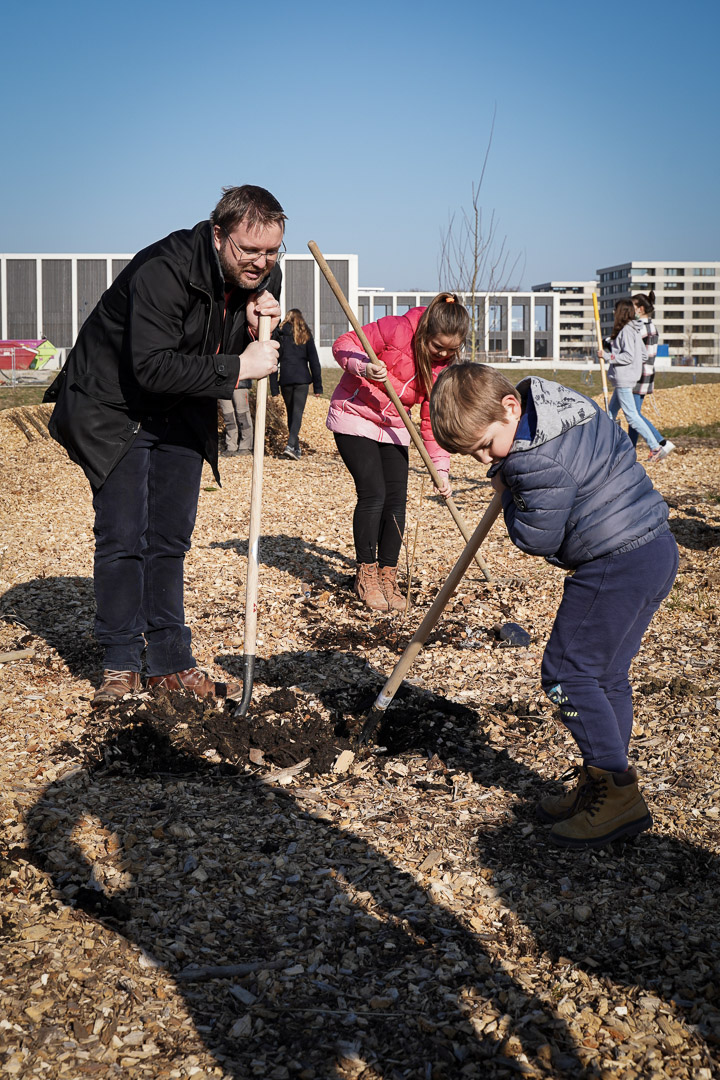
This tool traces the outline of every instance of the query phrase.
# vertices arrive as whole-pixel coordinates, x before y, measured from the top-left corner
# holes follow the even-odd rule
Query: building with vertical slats
[[[69,349],[73,344],[80,328],[107,288],[132,258],[132,254],[0,254],[0,339],[35,340],[47,338],[59,348]],[[334,340],[348,329],[348,321],[310,253],[297,255],[289,254],[283,258],[283,291],[281,302],[283,312],[299,307],[312,330],[322,359],[331,360],[330,348]],[[345,254],[325,256],[351,306],[357,310],[358,274],[358,256]]]

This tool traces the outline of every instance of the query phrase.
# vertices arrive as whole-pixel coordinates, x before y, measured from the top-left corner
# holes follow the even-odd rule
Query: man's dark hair
[[[274,224],[284,225],[286,217],[282,207],[270,192],[263,188],[251,185],[223,188],[223,195],[210,216],[211,223],[218,226],[227,233],[243,222],[252,228]]]

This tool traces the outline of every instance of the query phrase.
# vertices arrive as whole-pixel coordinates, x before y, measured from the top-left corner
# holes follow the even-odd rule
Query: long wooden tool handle
[[[358,336],[365,352],[373,363],[378,363],[378,359],[331,269],[315,242],[309,241],[308,247],[355,332]],[[442,482],[433,462],[428,453],[420,434],[408,415],[401,401],[389,379],[384,379],[383,384],[385,390],[396,409],[437,488],[441,486]],[[448,496],[444,500],[466,543],[471,539],[470,531],[452,498]],[[491,583],[492,578],[489,570],[481,556],[476,555],[476,560],[486,580]]]
[[[597,296],[593,291],[592,297],[593,301],[594,315],[598,352],[603,353],[603,347]],[[607,413],[609,405],[608,396],[608,390],[604,357],[600,356],[601,375],[605,408]]]
[[[256,651],[259,566],[259,542],[261,518],[265,433],[268,384],[268,376],[256,381],[256,408],[254,426],[253,460],[247,570],[244,637],[244,664],[242,701],[236,712],[235,716],[244,716],[248,708],[252,692]],[[271,317],[262,314],[259,318],[258,341],[269,341],[271,334]]]
[[[455,591],[476,553],[502,509],[502,498],[500,493],[495,493],[485,513],[421,623],[374,703],[374,709],[383,710],[387,709],[404,678],[437,622],[452,595]]]

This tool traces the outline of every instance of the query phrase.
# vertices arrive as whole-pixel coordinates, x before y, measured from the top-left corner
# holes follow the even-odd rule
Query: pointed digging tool
[[[309,241],[308,247],[355,332],[371,362],[377,364],[378,360],[357,318],[351,308],[327,262],[315,242]],[[431,476],[437,489],[442,483],[435,467],[426,449],[421,436],[413,423],[389,379],[385,379],[383,383],[384,388],[408,431],[412,440]],[[444,500],[460,532],[467,543],[471,540],[470,532],[460,512],[450,496]],[[487,582],[493,582],[488,566],[477,552],[474,556]]]

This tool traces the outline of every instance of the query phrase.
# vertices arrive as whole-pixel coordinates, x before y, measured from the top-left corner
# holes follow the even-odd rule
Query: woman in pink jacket
[[[455,294],[439,293],[427,308],[417,307],[400,316],[389,316],[362,328],[379,362],[371,363],[354,332],[345,333],[333,344],[333,356],[345,371],[331,399],[327,426],[334,434],[337,448],[355,483],[357,502],[352,523],[358,568],[354,588],[367,607],[378,611],[403,610],[406,603],[396,584],[397,565],[404,531],[407,494],[409,434],[382,384],[387,377],[407,410],[420,403],[420,431],[429,454],[444,482],[439,494],[449,496],[449,455],[438,446],[432,435],[429,414],[429,395],[440,372],[461,354],[469,326],[469,314]]]

